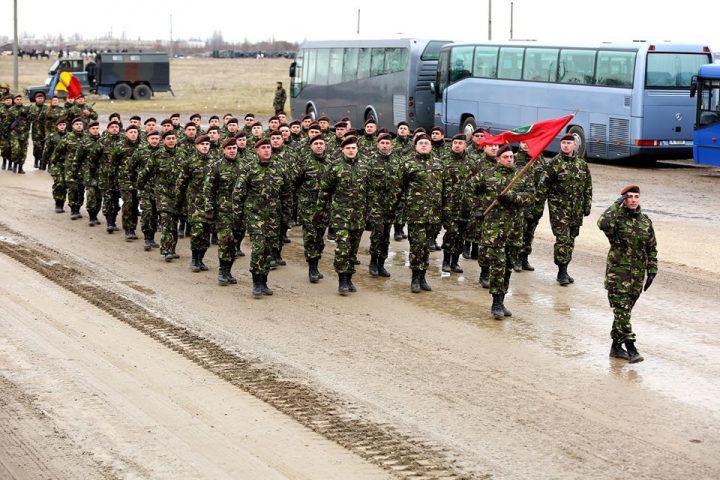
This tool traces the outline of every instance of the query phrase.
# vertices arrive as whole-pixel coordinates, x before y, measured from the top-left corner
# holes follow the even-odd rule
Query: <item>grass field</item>
[[[148,112],[189,114],[197,112],[203,114],[204,120],[209,113],[222,115],[228,111],[240,116],[250,111],[260,116],[272,115],[272,103],[276,81],[283,81],[285,88],[289,90],[288,70],[292,59],[226,59],[194,58],[189,59],[174,59],[171,63],[171,85],[176,97],[169,93],[158,93],[148,101],[113,101],[104,96],[88,95],[87,100],[101,115],[116,112],[123,114]],[[48,70],[54,60],[19,60],[19,86],[21,91],[28,86],[44,84]],[[0,83],[12,84],[13,58],[4,56],[0,58]],[[290,108],[288,99],[286,110]]]

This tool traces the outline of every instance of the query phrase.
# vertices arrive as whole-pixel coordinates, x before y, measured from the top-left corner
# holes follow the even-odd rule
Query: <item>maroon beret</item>
[[[309,115],[303,115],[301,119],[301,121],[303,121],[307,119],[313,120],[311,119],[313,118]]]
[[[349,136],[349,137],[344,138],[340,145],[340,148],[343,148],[348,145],[357,144],[357,137],[353,136]]]
[[[320,122],[321,121],[325,121],[329,123],[329,121],[328,117],[324,116],[322,116],[316,121]]]
[[[130,124],[125,130],[125,132],[132,131],[130,130],[134,130],[138,131],[139,130],[137,126]]]
[[[571,141],[575,142],[576,140],[575,136],[573,134],[567,133],[561,137],[561,141]]]
[[[435,126],[431,129],[431,133],[437,131],[441,132],[444,136],[444,129],[442,127],[438,126]]]
[[[282,133],[277,130],[274,130],[270,132],[269,137],[279,136],[282,137]]]
[[[83,123],[83,122],[82,118],[78,117],[77,117],[72,120],[71,124],[79,123]]]
[[[208,134],[211,131],[218,131],[220,130],[218,126],[210,126],[207,131]]]
[[[623,195],[630,192],[640,194],[640,187],[636,185],[629,185],[627,186],[621,190],[621,195]]]
[[[314,122],[308,126],[308,130],[313,129],[320,130],[321,128],[319,124],[320,123]]]
[[[204,134],[200,136],[195,139],[194,144],[197,145],[204,142],[210,142],[210,140],[209,136]]]
[[[258,148],[265,145],[270,145],[269,139],[263,138],[255,142],[254,147],[255,148],[257,149]]]
[[[107,126],[108,128],[113,125],[121,126],[120,122],[116,121],[117,120],[113,120],[109,122]]]
[[[193,122],[187,122],[184,127],[186,129],[190,127],[197,128],[196,124]]]
[[[314,142],[315,142],[319,140],[324,142],[325,140],[323,135],[321,133],[310,138],[309,142],[311,146]]]
[[[67,118],[63,116],[63,117],[58,118],[55,123],[56,125],[63,124],[67,124]]]
[[[373,124],[377,125],[377,121],[373,118],[369,118],[365,123],[365,125],[372,124]]]
[[[414,142],[416,145],[419,141],[423,140],[426,140],[431,141],[431,138],[425,133],[421,133],[415,137]]]
[[[261,127],[264,125],[261,122],[257,121],[255,122],[251,125],[252,128],[257,127]]]
[[[99,128],[99,122],[97,121],[92,121],[88,124],[88,128],[96,127],[97,125]]]
[[[346,122],[339,122],[334,125],[334,128],[347,128],[348,126]]]
[[[461,133],[462,134],[457,134],[454,136],[452,138],[453,141],[458,140],[467,141],[467,139],[466,135]]]
[[[231,146],[237,146],[237,143],[234,137],[232,137],[227,139],[222,143],[222,147],[223,149]]]
[[[379,135],[378,134],[377,140],[378,142],[382,140],[387,140],[392,141],[392,136],[388,133],[383,133]]]
[[[498,149],[497,156],[498,157],[504,153],[508,152],[513,153],[512,151],[512,147],[508,144],[504,144]]]
[[[162,135],[163,140],[164,139],[170,136],[177,136],[174,130],[170,130],[166,132],[165,131]]]
[[[404,121],[402,121],[398,123],[396,128],[398,128],[402,126],[405,126],[409,128],[409,126],[408,122]]]
[[[234,136],[235,139],[244,138],[246,138],[246,135],[244,131],[238,131]]]

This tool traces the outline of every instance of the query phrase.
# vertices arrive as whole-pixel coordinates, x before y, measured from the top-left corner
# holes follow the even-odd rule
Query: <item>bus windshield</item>
[[[649,52],[647,58],[647,64],[646,87],[663,89],[672,88],[680,88],[689,89],[693,75],[696,75],[700,66],[706,64],[711,63],[711,59],[709,55],[704,53],[679,53]]]
[[[421,60],[426,61],[435,61],[439,59],[440,51],[441,48],[449,42],[446,41],[430,41],[424,50],[421,56]]]

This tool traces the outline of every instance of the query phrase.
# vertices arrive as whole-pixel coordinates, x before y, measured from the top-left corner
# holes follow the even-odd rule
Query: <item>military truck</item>
[[[32,100],[37,92],[42,92],[47,95],[53,78],[57,72],[67,71],[71,73],[79,80],[85,94],[90,93],[95,93],[108,96],[112,99],[123,100],[147,100],[157,92],[170,92],[174,97],[170,84],[170,69],[168,53],[153,53],[133,52],[111,53],[98,53],[93,61],[85,63],[83,59],[59,59],[51,66],[45,85],[26,87],[25,94]]]

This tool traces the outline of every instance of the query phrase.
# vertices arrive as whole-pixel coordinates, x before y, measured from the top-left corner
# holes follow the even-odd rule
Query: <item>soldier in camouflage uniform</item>
[[[179,175],[183,158],[176,148],[177,136],[174,130],[169,130],[162,135],[163,141],[163,147],[159,148],[148,160],[138,177],[138,190],[143,190],[150,181],[154,190],[157,209],[160,216],[161,240],[160,254],[164,256],[165,261],[170,262],[180,256],[176,253],[178,213],[176,206],[177,197],[176,182]]]
[[[157,131],[157,123],[155,117],[148,117],[144,122],[144,130],[141,134],[140,138],[141,142],[145,142],[149,133]]]
[[[52,195],[55,202],[55,213],[64,213],[64,205],[67,194],[64,175],[64,163],[53,167],[52,161],[53,153],[66,134],[67,121],[64,117],[56,120],[56,130],[47,136],[44,148],[43,159],[43,163],[49,166],[50,172],[53,179],[52,191]]]
[[[354,258],[356,258],[362,234],[365,227],[369,175],[366,164],[358,160],[357,137],[348,137],[341,143],[342,157],[328,168],[320,183],[316,220],[322,221],[324,212],[330,212],[330,222],[335,232],[336,247],[334,265],[339,277],[339,293],[356,292],[356,288],[352,282],[352,277],[355,272]]]
[[[120,229],[115,225],[119,209],[120,192],[118,182],[118,173],[121,161],[119,154],[119,145],[123,137],[120,136],[120,123],[114,120],[109,122],[105,133],[98,142],[96,142],[90,155],[89,162],[93,167],[97,164],[97,187],[102,198],[102,211],[106,221],[106,231],[110,234]],[[87,208],[91,208],[90,201]]]
[[[183,129],[183,135],[179,138],[177,146],[178,151],[186,158],[190,156],[194,156],[196,151],[195,142],[197,135],[197,128],[194,122],[187,122]],[[183,238],[191,235],[191,227],[188,218],[187,210],[189,206],[184,204],[179,207],[180,216],[179,217],[178,237]]]
[[[48,135],[55,130],[56,121],[60,118],[66,117],[66,112],[64,107],[60,105],[58,97],[51,98],[46,117],[43,123],[45,130],[45,138],[47,139]],[[49,169],[49,165],[45,164],[45,169]],[[45,156],[43,146],[43,159]],[[41,161],[41,167],[43,166],[42,159]]]
[[[522,245],[522,238],[524,215],[524,209],[534,201],[534,187],[530,178],[525,175],[521,176],[507,193],[502,193],[519,171],[515,166],[513,152],[508,144],[499,148],[495,166],[483,170],[473,178],[473,187],[475,194],[484,194],[492,198],[497,198],[498,202],[495,206],[482,220],[482,236],[481,241],[482,251],[485,257],[485,265],[489,265],[489,289],[493,299],[491,312],[498,321],[513,314],[503,306],[515,260]],[[483,212],[477,211],[475,216],[482,216]]]
[[[152,248],[160,248],[159,244],[155,242],[155,234],[158,228],[158,213],[153,178],[145,184],[144,189],[140,190],[138,194],[140,210],[141,210],[141,229],[144,235],[144,251],[151,251]],[[142,171],[150,160],[160,148],[160,133],[156,130],[147,133],[146,139],[148,144],[140,146],[133,156],[133,164],[137,164],[137,167],[132,166],[138,172]],[[137,181],[135,185],[137,191]]]
[[[68,202],[71,212],[71,219],[74,220],[81,218],[80,209],[84,199],[84,190],[80,171],[76,170],[70,171],[71,167],[75,166],[74,160],[78,148],[85,134],[82,119],[78,117],[71,122],[72,130],[63,137],[54,150],[51,159],[51,163],[53,170],[53,177],[62,180],[65,189],[67,193]],[[62,201],[60,201],[59,206],[62,210]],[[56,199],[56,212],[58,207],[58,202]]]
[[[285,110],[285,105],[287,97],[287,94],[283,86],[282,82],[278,81],[276,85],[276,89],[273,102],[273,107],[276,115]]]
[[[77,98],[75,102],[76,111],[73,112],[73,114],[77,113],[77,117],[78,116],[82,119],[85,126],[86,126],[92,121],[98,121],[98,115],[96,111],[89,105],[85,104],[85,96],[81,93]]]
[[[255,122],[255,118],[254,114],[250,113],[247,113],[244,117],[244,125],[242,129],[248,139],[252,136],[252,127]]]
[[[375,151],[366,155],[369,174],[368,191],[368,201],[367,228],[371,230],[370,243],[370,250],[371,258],[369,268],[369,272],[371,276],[391,277],[390,273],[385,269],[384,264],[388,256],[391,226],[395,217],[393,191],[395,178],[400,161],[397,154],[392,150],[392,138],[390,134],[385,133],[378,135]]]
[[[134,163],[135,154],[140,147],[139,134],[139,129],[136,125],[132,124],[126,129],[124,137],[119,143],[119,149],[118,154],[120,161],[120,165],[118,171],[118,184],[123,203],[121,213],[122,225],[125,241],[130,241],[138,239],[135,230],[137,226],[139,211],[139,205],[136,187],[139,164]]]
[[[0,156],[1,154],[3,159],[2,166],[2,170],[8,169],[12,169],[10,142],[10,127],[12,122],[10,120],[10,109],[13,103],[12,96],[6,94],[3,98],[3,104],[0,108]]]
[[[88,130],[82,137],[78,145],[73,154],[66,159],[65,168],[66,185],[68,190],[68,201],[71,207],[71,212],[75,206],[75,218],[81,218],[80,211],[85,195],[85,182],[88,163],[88,154],[92,151],[95,144],[100,139],[100,127],[98,121],[91,121],[88,125]],[[95,205],[93,196],[88,189],[88,204],[86,204],[86,208],[89,218],[88,225],[92,226],[101,224],[97,219],[97,214],[99,207],[95,209],[90,206]],[[97,195],[97,188],[95,188],[95,199]]]
[[[411,289],[412,293],[418,293],[422,290],[431,291],[431,287],[427,284],[425,276],[429,263],[429,235],[436,231],[441,223],[442,205],[442,194],[444,186],[444,180],[443,176],[444,166],[438,158],[432,155],[432,145],[430,137],[424,133],[415,137],[415,155],[401,163],[396,176],[394,198],[397,203],[405,198],[410,248],[410,267],[412,271]]]
[[[202,116],[198,113],[197,113],[190,115],[190,121],[194,123],[196,126],[196,136],[198,137],[205,134],[206,133],[204,129],[202,128],[201,124],[202,120]]]
[[[178,179],[176,188],[178,197],[176,203],[179,209],[186,205],[188,220],[190,225],[191,269],[195,273],[209,270],[203,261],[204,256],[210,245],[210,226],[205,216],[203,195],[204,183],[211,165],[211,159],[208,153],[210,148],[210,140],[206,134],[195,138],[195,147],[194,151],[185,156]]]
[[[296,172],[295,184],[298,194],[298,220],[303,229],[303,242],[305,258],[308,264],[308,276],[311,283],[317,283],[323,276],[318,269],[318,265],[325,247],[323,236],[326,229],[329,225],[329,221],[327,217],[327,212],[321,212],[316,217],[318,195],[320,186],[319,182],[329,167],[329,162],[326,152],[325,140],[318,130],[315,135],[309,140],[311,152],[300,158]]]
[[[438,158],[443,164],[447,163],[449,157],[452,152],[451,145],[445,142],[444,133],[444,128],[436,126],[431,129],[430,134],[432,146],[432,154]],[[437,238],[441,229],[441,225],[438,225],[436,231],[429,234],[429,242],[430,250],[440,251],[443,248],[437,244]]]
[[[212,163],[203,188],[203,196],[205,201],[204,210],[205,216],[208,222],[214,222],[219,241],[218,254],[219,263],[218,280],[219,285],[224,286],[238,283],[232,275],[232,267],[236,257],[237,249],[237,242],[242,224],[242,219],[236,218],[233,208],[233,194],[239,174],[245,165],[237,157],[237,146],[235,138],[231,138],[222,143],[223,157],[220,161]]]
[[[523,245],[518,259],[513,268],[515,272],[519,272],[523,270],[533,271],[536,269],[529,262],[528,258],[532,251],[532,243],[534,239],[535,231],[544,212],[545,203],[547,198],[547,194],[545,170],[547,161],[541,153],[526,173],[531,179],[535,188],[535,201],[525,210],[525,220],[523,232]],[[527,142],[520,142],[518,151],[515,156],[515,163],[518,168],[522,168],[532,159],[528,153],[529,146]]]
[[[301,122],[297,120],[293,120],[289,125],[290,131],[290,136],[287,140],[288,145],[294,150],[299,153],[307,139],[307,135],[304,135]]]
[[[397,135],[393,142],[393,151],[403,160],[414,155],[414,145],[410,136],[409,123],[402,121],[397,124],[396,131]],[[400,241],[408,237],[404,230],[404,225],[406,221],[405,210],[405,203],[403,201],[397,205],[396,215],[398,215],[394,221],[394,241]]]
[[[13,98],[13,106],[9,109],[10,133],[10,145],[12,165],[12,172],[20,174],[25,174],[23,167],[26,160],[28,148],[29,136],[31,125],[28,107],[23,105],[23,99],[21,95],[15,95]]]
[[[225,126],[226,128],[222,140],[229,138],[234,138],[235,134],[239,132],[239,119],[232,117],[228,119],[228,120]]]
[[[223,157],[223,152],[222,143],[220,140],[220,128],[217,126],[210,126],[208,129],[207,134],[210,140],[210,147],[209,154],[211,158],[215,161],[220,161]]]
[[[366,157],[373,155],[377,152],[376,141],[377,143],[377,123],[374,118],[370,118],[365,122],[364,129],[364,135],[358,139],[358,146],[361,156]]]
[[[45,103],[45,94],[42,92],[37,92],[34,98],[35,103],[29,107],[29,116],[32,130],[31,135],[33,146],[34,168],[38,169],[42,158],[45,138],[46,136],[45,121],[47,117],[47,113],[49,108]]]
[[[444,177],[445,187],[443,191],[443,214],[442,218],[445,231],[442,243],[443,247],[443,257],[442,272],[463,273],[463,269],[459,266],[458,261],[463,248],[463,243],[470,213],[466,205],[466,201],[469,195],[468,186],[473,170],[471,161],[466,154],[467,142],[464,133],[453,136],[451,147],[451,152],[447,158],[445,166]]]
[[[179,142],[180,138],[181,140],[183,128],[180,122],[180,114],[178,113],[173,113],[170,117],[171,124],[174,131]]]
[[[245,167],[238,176],[232,200],[236,223],[238,227],[244,223],[250,237],[252,248],[250,266],[253,282],[252,295],[257,298],[263,295],[273,295],[267,284],[272,248],[278,243],[277,233],[280,228],[281,219],[288,217],[291,206],[291,187],[286,168],[278,162],[279,157],[274,155],[269,141],[261,140],[255,143],[257,159]]]
[[[576,142],[573,134],[566,134],[561,137],[561,152],[549,162],[546,170],[547,180],[548,206],[552,231],[556,238],[556,242],[554,246],[554,260],[558,268],[557,280],[561,286],[566,286],[575,280],[569,276],[567,269],[572,257],[575,240],[579,233],[584,217],[590,215],[592,202],[592,180],[590,171],[586,162],[575,155]]]
[[[278,164],[285,174],[288,180],[295,178],[297,166],[296,154],[284,146],[282,135],[279,131],[272,131],[269,136],[273,158],[273,163]],[[283,210],[283,214],[280,221],[277,238],[277,244],[273,249],[272,256],[274,261],[270,266],[286,265],[286,261],[281,256],[284,243],[291,243],[286,233],[290,227],[290,223],[292,211],[292,197],[295,193],[291,191],[291,207]],[[290,184],[292,189],[292,181]]]
[[[611,332],[612,344],[609,356],[629,360],[630,364],[644,360],[635,347],[635,334],[632,329],[631,320],[631,311],[642,292],[650,287],[658,271],[657,250],[657,243],[651,219],[640,209],[640,188],[634,184],[621,190],[621,197],[602,214],[597,223],[599,228],[605,233],[610,243],[610,249],[608,253],[605,280],[605,284],[610,305],[614,313],[614,320]],[[623,343],[627,350],[622,349]]]

